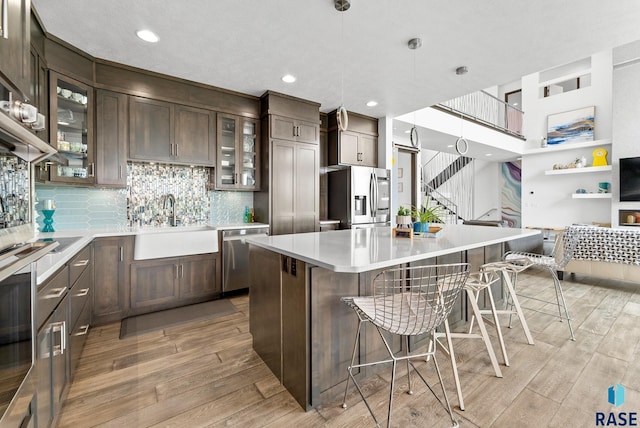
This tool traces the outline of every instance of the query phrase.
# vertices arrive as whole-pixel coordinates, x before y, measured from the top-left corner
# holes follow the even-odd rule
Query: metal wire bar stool
[[[568,226],[564,230],[556,239],[552,254],[548,256],[533,253],[513,251],[505,253],[504,260],[517,264],[517,259],[526,258],[530,260],[533,265],[542,267],[548,271],[553,279],[556,297],[556,303],[533,296],[529,296],[520,294],[521,297],[557,306],[558,310],[557,315],[531,308],[526,308],[528,309],[548,315],[559,317],[560,321],[567,320],[568,325],[570,332],[571,340],[576,341],[568,308],[561,283],[558,276],[557,271],[562,271],[567,264],[572,258],[577,245],[584,231],[584,227],[578,226]]]
[[[470,266],[466,263],[458,263],[413,267],[391,268],[380,273],[373,279],[373,295],[360,297],[342,297],[342,301],[354,310],[359,320],[354,345],[351,364],[348,368],[348,374],[342,408],[346,408],[346,399],[350,380],[353,382],[377,425],[380,425],[353,374],[353,370],[385,363],[392,363],[392,372],[388,406],[387,427],[391,427],[391,419],[397,362],[407,361],[408,393],[412,395],[411,378],[411,368],[415,371],[438,401],[448,411],[453,426],[458,426],[451,408],[439,367],[435,355],[435,348],[430,347],[426,352],[410,353],[408,349],[408,337],[428,333],[433,341],[435,330],[449,315],[468,277]],[[375,326],[390,357],[379,361],[355,364],[360,334],[364,322],[369,322]],[[411,361],[416,358],[424,361],[426,357],[432,357],[444,396],[444,404]],[[382,332],[403,336],[404,355],[395,355]]]

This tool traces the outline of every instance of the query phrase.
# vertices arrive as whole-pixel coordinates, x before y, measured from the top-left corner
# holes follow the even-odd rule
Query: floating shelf
[[[587,167],[577,168],[570,168],[551,170],[546,170],[544,175],[559,175],[566,174],[587,173],[602,172],[607,171],[611,171],[612,167],[610,164],[606,166]]]
[[[606,139],[601,139],[587,142],[573,143],[567,143],[555,145],[548,145],[547,147],[543,147],[525,150],[524,155],[537,154],[550,153],[559,151],[563,151],[581,149],[606,145],[610,145],[612,140]]]
[[[583,194],[574,193],[573,195],[572,193],[572,198],[577,199],[611,199],[613,194],[609,193],[581,193]]]

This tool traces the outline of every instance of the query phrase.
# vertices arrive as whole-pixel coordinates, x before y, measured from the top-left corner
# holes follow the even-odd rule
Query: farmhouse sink
[[[134,244],[134,260],[143,260],[201,254],[218,252],[218,231],[214,228],[205,226],[203,227],[180,227],[168,229],[142,231],[136,234]]]

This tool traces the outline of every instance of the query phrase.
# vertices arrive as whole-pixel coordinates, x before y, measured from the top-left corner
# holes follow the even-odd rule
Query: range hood
[[[56,149],[43,141],[4,112],[0,110],[0,145],[22,159],[32,163],[36,163],[48,158],[57,153]]]

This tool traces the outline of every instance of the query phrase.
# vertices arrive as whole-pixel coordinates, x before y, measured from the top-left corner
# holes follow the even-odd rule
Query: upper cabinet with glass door
[[[80,184],[93,184],[95,172],[93,137],[93,89],[89,86],[54,72],[50,72],[50,141],[57,149],[61,159],[65,159],[65,163],[49,165],[49,181],[62,182]]]
[[[217,124],[218,136],[218,148],[215,190],[243,190],[251,191],[259,189],[258,158],[258,121],[228,114],[218,114]]]

